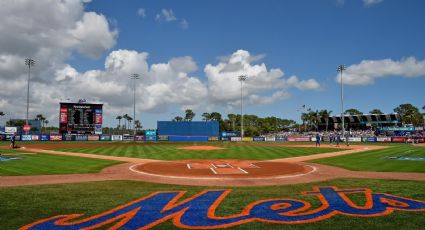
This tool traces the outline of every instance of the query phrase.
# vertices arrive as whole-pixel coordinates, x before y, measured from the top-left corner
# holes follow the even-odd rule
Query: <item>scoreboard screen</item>
[[[102,134],[102,125],[103,117],[102,110],[103,104],[72,103],[60,103],[60,109],[59,120],[60,132],[63,133],[89,134]]]

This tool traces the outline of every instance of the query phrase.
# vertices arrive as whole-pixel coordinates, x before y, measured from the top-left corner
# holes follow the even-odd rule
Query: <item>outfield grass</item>
[[[319,159],[310,161],[316,163],[331,165],[357,171],[369,171],[392,172],[418,172],[425,173],[425,161],[418,161],[396,160],[385,159],[385,157],[390,156],[415,157],[416,158],[425,158],[425,148],[421,147],[402,144],[404,145],[397,145],[390,148],[383,149],[364,152],[347,155]]]
[[[87,217],[102,213],[118,206],[142,197],[157,191],[188,191],[184,199],[208,188],[200,187],[168,185],[126,181],[114,181],[112,182],[103,182],[16,187],[0,189],[0,197],[2,197],[2,204],[0,210],[0,217],[1,229],[16,229],[26,224],[45,218],[63,214],[71,214],[80,213]],[[370,188],[375,192],[381,192],[410,198],[425,201],[425,182],[353,179],[340,179],[329,181],[298,185],[278,186],[232,188],[232,191],[216,210],[216,216],[225,216],[240,213],[243,208],[250,203],[260,200],[276,198],[290,198],[304,200],[310,202],[313,209],[321,205],[315,196],[301,196],[301,191],[311,191],[313,186],[337,186],[341,188],[359,188],[363,187]],[[386,216],[368,218],[337,215],[329,219],[307,224],[283,225],[256,222],[238,226],[233,229],[358,229],[422,229],[425,220],[424,212],[403,212],[398,211]],[[153,229],[177,229],[169,220]],[[364,204],[364,196],[350,196],[354,203],[360,205]]]
[[[94,173],[98,172],[104,168],[121,162],[107,160],[65,156],[46,154],[20,154],[14,150],[8,150],[0,149],[0,153],[8,153],[12,155],[4,155],[1,157],[16,157],[23,158],[19,160],[0,161],[0,176],[12,176],[35,175],[69,174],[84,173]]]
[[[166,144],[160,143],[155,144],[125,145],[114,145],[112,144],[101,147],[95,147],[89,146],[77,148],[59,148],[54,150],[70,152],[76,152],[94,154],[148,159],[169,160],[198,159],[242,159],[263,160],[284,158],[309,155],[330,152],[340,151],[343,149],[297,147],[285,147],[269,145],[268,146],[257,144],[233,143],[197,143],[197,145],[213,145],[219,147],[226,148],[223,150],[201,151],[185,150],[179,150],[178,148],[193,145],[193,143],[168,143]]]

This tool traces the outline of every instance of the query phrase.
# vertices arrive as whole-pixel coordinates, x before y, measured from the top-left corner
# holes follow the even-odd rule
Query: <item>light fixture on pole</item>
[[[238,77],[239,82],[240,80],[241,86],[241,137],[243,141],[244,133],[243,112],[243,83],[246,79],[247,77],[244,75],[242,75]]]
[[[27,58],[25,60],[25,65],[29,66],[28,67],[28,74],[27,91],[27,100],[26,117],[26,125],[28,125],[29,113],[29,96],[30,80],[30,70],[33,65],[34,67],[35,61],[33,59]]]
[[[140,75],[138,74],[133,74],[129,77],[134,80],[133,85],[133,100],[134,104],[133,105],[133,120],[134,118],[133,127],[133,133],[135,137],[136,134],[135,124],[136,118],[135,111],[136,111],[135,107],[136,103],[136,80],[140,79]]]
[[[343,71],[347,70],[346,69],[346,66],[343,64],[337,66],[337,72],[341,73],[340,74],[340,91],[341,107],[341,111],[342,129],[342,136],[346,138],[345,139],[348,146],[348,136],[345,135],[345,124],[344,119],[345,121],[344,112],[343,95]]]

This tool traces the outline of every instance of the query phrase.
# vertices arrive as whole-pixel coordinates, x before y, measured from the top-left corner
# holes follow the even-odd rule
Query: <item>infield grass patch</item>
[[[316,196],[302,196],[301,191],[311,191],[314,186],[336,186],[341,189],[360,188],[370,188],[375,192],[388,193],[394,195],[425,201],[425,183],[421,182],[407,181],[355,179],[338,179],[328,181],[296,185],[257,187],[212,187],[182,186],[126,181],[115,181],[54,185],[28,186],[8,188],[0,188],[0,197],[2,197],[2,205],[0,211],[0,222],[3,229],[17,229],[25,225],[41,219],[63,214],[84,214],[84,218],[102,213],[116,207],[158,191],[188,191],[180,200],[190,197],[206,189],[232,189],[231,193],[223,200],[216,210],[216,216],[227,216],[240,213],[246,205],[261,200],[281,198],[291,198],[310,202],[313,209],[321,206]],[[321,221],[305,224],[298,224],[290,225],[255,222],[237,226],[232,229],[353,229],[364,229],[368,230],[383,229],[422,229],[425,218],[425,212],[406,212],[396,211],[390,215],[377,217],[357,217],[338,215]],[[152,229],[179,229],[169,220]],[[349,196],[355,204],[362,205],[365,201],[363,196],[354,194]]]
[[[340,156],[311,160],[311,162],[330,165],[344,168],[356,171],[369,171],[392,172],[418,172],[425,173],[425,161],[401,160],[386,159],[385,157],[404,157],[425,158],[425,147],[421,147],[410,145],[399,145],[392,147],[378,150],[356,153]]]
[[[76,148],[60,148],[54,149],[59,151],[84,153],[125,157],[164,160],[208,159],[239,159],[264,160],[284,158],[311,155],[330,152],[342,151],[342,149],[307,147],[292,147],[275,145],[271,144],[265,145],[250,143],[251,144],[239,143],[166,143],[148,143],[134,144],[130,143],[127,145],[119,144],[116,145],[110,144],[103,146],[88,146]],[[179,150],[178,148],[189,146],[192,145],[211,145],[225,149],[221,150],[197,151],[195,150]]]

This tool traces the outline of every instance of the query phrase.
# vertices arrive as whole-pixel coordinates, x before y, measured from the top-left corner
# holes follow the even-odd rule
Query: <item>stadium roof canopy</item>
[[[393,114],[373,114],[351,115],[344,115],[344,122],[347,123],[371,124],[396,124],[400,123],[400,115],[396,113],[391,113]],[[328,123],[342,123],[342,121],[341,116],[334,116],[328,118]],[[326,118],[321,117],[320,119],[320,123],[325,124],[326,122]]]

